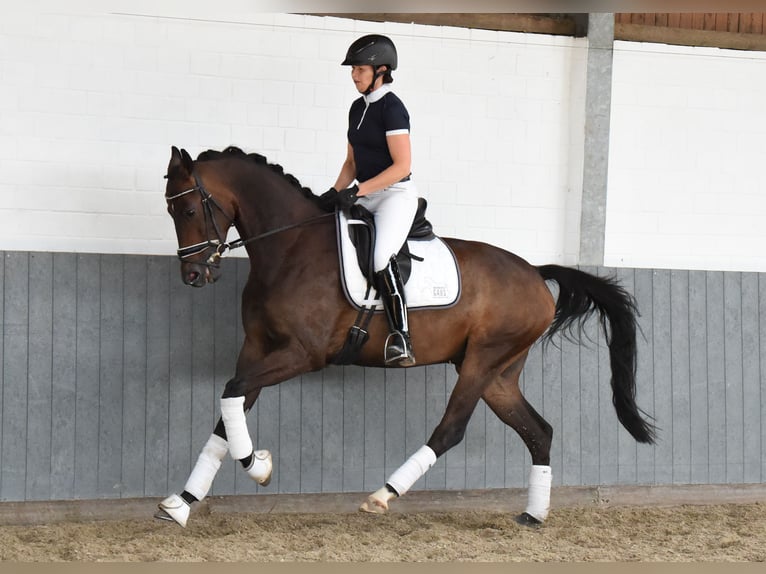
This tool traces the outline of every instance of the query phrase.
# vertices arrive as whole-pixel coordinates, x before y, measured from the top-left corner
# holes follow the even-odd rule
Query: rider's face
[[[359,66],[355,65],[351,67],[351,76],[356,88],[360,93],[364,93],[369,87],[373,80],[374,74],[373,67],[370,65],[363,65]]]

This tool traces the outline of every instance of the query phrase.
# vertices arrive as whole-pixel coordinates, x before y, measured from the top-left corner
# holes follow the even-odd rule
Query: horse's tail
[[[583,321],[597,312],[608,343],[612,375],[611,382],[614,406],[619,421],[639,443],[655,443],[657,428],[643,417],[651,418],[637,406],[635,398],[637,308],[634,298],[612,278],[598,277],[576,269],[553,265],[538,266],[539,274],[546,280],[553,280],[558,284],[559,289],[554,318],[544,338],[549,340],[557,331],[570,331],[577,324],[582,330]]]

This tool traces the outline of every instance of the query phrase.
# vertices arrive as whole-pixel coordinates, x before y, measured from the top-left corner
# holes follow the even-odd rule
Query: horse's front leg
[[[273,467],[271,453],[267,450],[255,450],[247,425],[246,416],[253,403],[247,401],[251,393],[247,395],[237,395],[240,385],[238,379],[233,379],[227,383],[220,402],[221,408],[221,421],[228,445],[228,451],[233,459],[238,460],[251,478],[261,485],[266,487],[270,483]],[[260,392],[260,388],[255,391],[256,395]]]
[[[189,517],[192,504],[203,500],[207,495],[224,458],[229,451],[229,447],[223,419],[219,418],[217,425],[199,455],[195,465],[187,480],[181,495],[172,494],[159,503],[159,509],[155,514],[156,518],[175,522],[185,527]],[[271,457],[269,451],[259,451],[252,454],[260,460],[259,468],[265,465],[267,460],[269,465],[268,472],[264,471],[259,476],[254,477],[262,486],[267,486],[270,481],[271,473]],[[260,393],[260,388],[256,390],[245,398],[243,413],[249,411]]]
[[[207,494],[227,452],[242,464],[250,477],[263,486],[267,486],[270,481],[273,467],[271,453],[267,450],[254,450],[246,420],[246,416],[258,397],[262,388],[286,380],[309,370],[306,361],[296,359],[299,354],[286,350],[268,355],[265,359],[257,361],[247,361],[247,353],[243,348],[237,368],[238,374],[226,384],[221,400],[221,417],[202,451],[181,495],[172,494],[160,503],[156,518],[174,521],[182,526],[186,526],[192,504],[203,499]]]

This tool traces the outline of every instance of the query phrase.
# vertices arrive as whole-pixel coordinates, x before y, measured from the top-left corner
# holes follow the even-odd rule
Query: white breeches
[[[374,271],[378,272],[386,268],[391,257],[399,251],[406,240],[409,231],[412,225],[418,204],[418,192],[412,180],[395,184],[385,189],[359,198],[358,203],[367,209],[374,215],[376,231],[374,258]]]

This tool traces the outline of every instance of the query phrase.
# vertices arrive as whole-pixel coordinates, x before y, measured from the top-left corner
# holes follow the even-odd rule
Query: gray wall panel
[[[322,390],[321,405],[322,413],[321,438],[322,442],[321,451],[321,492],[343,492],[343,474],[344,450],[343,446],[344,434],[344,391],[343,376],[344,372],[342,367],[332,366],[322,371]]]
[[[706,327],[707,341],[708,403],[707,431],[708,439],[708,465],[709,469],[708,480],[713,483],[725,484],[727,479],[726,458],[726,399],[724,323],[724,274],[720,272],[709,272],[706,277],[707,298],[706,302],[707,322]]]
[[[672,271],[670,278],[670,313],[671,317],[670,330],[672,419],[673,423],[672,452],[672,483],[687,484],[691,482],[690,387],[689,369],[690,365],[689,330],[689,284],[687,271]]]
[[[385,469],[386,419],[387,404],[386,399],[385,370],[366,368],[364,374],[364,490],[375,490],[381,486],[387,477]]]
[[[759,345],[759,326],[758,275],[754,273],[743,273],[741,282],[742,328],[742,347],[741,358],[742,362],[743,440],[743,467],[742,482],[750,483],[762,481],[760,460],[761,456],[761,408],[762,396],[760,376]]]
[[[3,458],[2,454],[5,434],[3,421],[4,417],[5,366],[5,361],[4,344],[0,345],[0,360],[2,360],[2,368],[0,368],[0,409],[0,414],[3,418],[0,422],[0,500],[6,499],[9,495],[3,491],[3,479],[2,466],[10,463],[9,458]],[[0,335],[4,343],[6,328],[5,323],[5,306],[6,302],[5,295],[5,291],[6,263],[11,255],[7,253],[3,253],[2,260],[0,267],[0,301],[3,301],[0,305]],[[11,496],[18,496],[18,493],[11,493]]]
[[[726,483],[740,483],[744,477],[743,394],[742,347],[742,314],[741,273],[726,273],[724,277],[724,337],[726,416],[725,432],[726,436]]]
[[[301,433],[300,466],[300,492],[321,492],[322,485],[323,423],[323,372],[306,373],[300,377],[301,395],[300,427]]]
[[[53,500],[74,498],[75,454],[79,445],[75,442],[77,377],[77,358],[76,353],[77,333],[77,257],[72,254],[56,253],[53,257],[52,300],[53,321],[51,338],[52,344],[51,373],[52,395],[51,428],[51,489],[50,496]]]
[[[232,374],[242,340],[240,292],[248,274],[247,260],[228,260],[220,283],[197,291],[180,284],[177,259],[165,257],[5,252],[0,280],[3,366],[0,381],[0,499],[29,500],[158,496],[180,490],[219,416],[219,397]],[[533,346],[520,382],[526,398],[554,427],[552,459],[554,484],[622,484],[745,483],[762,481],[766,464],[766,402],[763,366],[766,355],[766,287],[761,274],[587,267],[587,271],[616,276],[638,300],[643,337],[638,338],[638,404],[657,419],[661,439],[657,446],[638,445],[618,423],[611,404],[610,373],[605,337],[593,320],[572,343],[557,335],[549,346]],[[373,491],[428,439],[438,423],[458,378],[453,365],[436,365],[403,370],[335,366],[264,389],[248,419],[256,448],[271,450],[276,464],[271,486],[258,486],[227,456],[211,494]],[[413,489],[517,488],[527,484],[530,458],[520,438],[480,402],[462,442],[443,457]]]
[[[758,274],[758,304],[759,345],[760,349],[758,359],[752,361],[758,363],[759,374],[760,404],[760,457],[761,465],[760,481],[766,480],[766,279],[763,274]],[[757,461],[753,463],[757,465]]]
[[[76,448],[75,457],[74,498],[93,498],[99,495],[97,486],[99,426],[100,418],[99,403],[100,319],[101,282],[100,277],[100,257],[82,254],[77,256],[77,313],[76,376],[75,440]],[[105,285],[105,290],[112,288]]]
[[[690,271],[689,276],[689,324],[690,410],[690,484],[706,484],[709,479],[708,391],[707,348],[707,286],[706,273],[702,271]],[[677,424],[683,424],[682,420]]]
[[[655,466],[654,479],[660,483],[673,483],[673,439],[674,435],[672,394],[671,339],[670,284],[670,270],[656,270],[653,274],[652,320],[653,362],[654,412],[658,419],[668,421],[663,440],[659,442],[655,448],[654,459]],[[657,344],[660,340],[664,344]]]
[[[53,255],[48,253],[32,253],[29,258],[29,335],[28,352],[29,356],[27,418],[27,443],[38,445],[34,453],[27,453],[26,474],[26,497],[31,500],[44,500],[51,498],[51,484],[52,470],[51,466],[52,412],[52,358],[53,352],[52,335],[53,311],[52,307],[53,273]]]
[[[276,487],[278,492],[301,492],[301,458],[303,442],[302,438],[302,387],[300,378],[283,383],[276,387],[279,397],[279,415],[278,426],[280,433],[278,446],[279,451],[271,453],[277,457],[275,463]],[[262,448],[267,448],[266,442],[261,442]],[[263,394],[272,389],[266,389]]]
[[[27,459],[30,453],[27,447],[28,406],[28,372],[29,359],[28,352],[29,330],[29,256],[24,253],[8,253],[5,258],[4,321],[3,343],[4,351],[3,373],[2,450],[3,463],[0,469],[0,498],[26,498],[27,466]]]
[[[364,399],[365,395],[364,376],[364,368],[356,366],[344,366],[339,376],[342,383],[343,408],[342,443],[342,459],[341,463],[342,479],[342,491],[364,491],[365,418]]]
[[[122,486],[122,431],[123,417],[122,402],[123,398],[124,354],[124,295],[123,268],[124,258],[118,255],[102,255],[100,269],[101,290],[100,303],[99,383],[98,392],[99,405],[98,462],[97,470],[98,482],[98,494],[103,497],[119,497]]]
[[[404,440],[405,457],[408,458],[424,445],[430,436],[430,432],[426,428],[426,387],[425,382],[426,378],[425,367],[416,366],[410,369],[404,370],[405,384],[405,392],[404,397],[405,401]],[[425,485],[425,477],[412,486],[413,490],[422,489]]]
[[[176,265],[171,265],[172,259],[165,257],[150,257],[147,262],[146,291],[147,296],[146,309],[146,420],[145,451],[149,461],[162,461],[162,464],[147,462],[144,468],[145,477],[144,492],[145,496],[160,496],[165,494],[169,487],[168,483],[170,400],[171,389],[169,364],[170,346],[170,278],[171,270],[176,271]]]
[[[384,452],[385,479],[397,469],[412,453],[406,451],[406,380],[405,369],[385,369],[384,373],[385,397],[385,417],[384,440],[382,444]]]
[[[147,258],[133,255],[125,257],[123,270],[124,298],[123,308],[124,312],[124,339],[123,348],[124,378],[122,382],[122,407],[124,412],[130,416],[123,416],[123,426],[121,451],[122,465],[121,495],[127,497],[143,496],[145,491],[146,473],[145,465],[147,460],[153,460],[146,453],[147,407],[147,313],[148,294]]]

